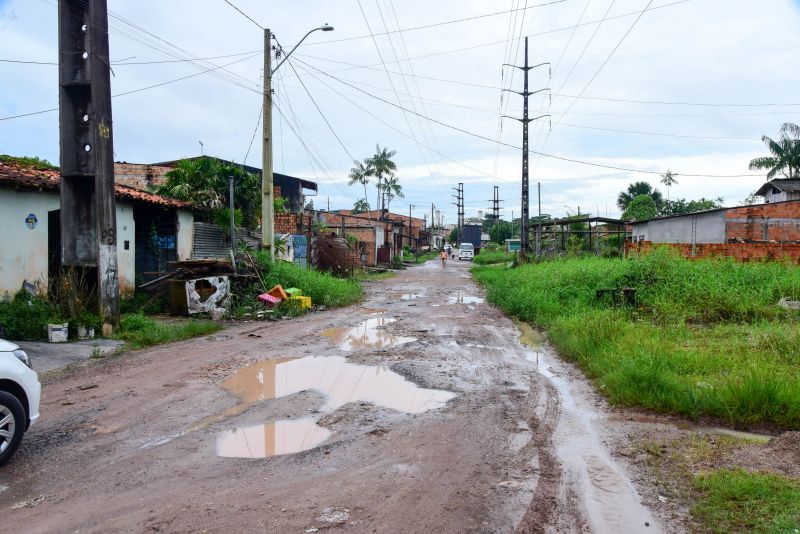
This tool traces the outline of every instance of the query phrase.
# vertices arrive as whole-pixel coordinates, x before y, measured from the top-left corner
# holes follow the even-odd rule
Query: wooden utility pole
[[[111,103],[107,0],[60,0],[58,5],[59,19],[59,93],[61,197],[60,221],[62,265],[79,269],[96,281],[96,297],[104,335],[109,335],[119,322],[119,290],[117,256],[115,189],[113,167],[112,109]]]
[[[273,197],[274,181],[272,163],[272,95],[271,80],[272,76],[271,65],[271,33],[269,29],[264,29],[264,76],[263,99],[263,128],[262,175],[262,247],[268,250],[270,255],[274,258],[274,210]]]

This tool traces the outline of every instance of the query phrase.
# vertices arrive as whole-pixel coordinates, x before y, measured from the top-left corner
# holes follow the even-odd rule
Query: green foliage
[[[664,249],[629,261],[588,257],[520,266],[516,270],[474,268],[475,277],[487,288],[488,298],[509,314],[548,329],[552,341],[562,355],[579,363],[613,403],[638,406],[692,417],[713,416],[734,425],[770,424],[800,429],[800,337],[794,325],[799,313],[776,306],[781,297],[800,298],[800,267],[781,263],[738,263],[728,260],[685,260]],[[638,306],[620,309],[596,298],[596,289],[635,287]]]
[[[505,240],[512,238],[512,226],[510,222],[499,220],[490,228],[489,234],[491,241],[501,245],[505,244]]]
[[[654,200],[651,196],[642,194],[635,197],[627,206],[622,215],[622,219],[627,221],[634,220],[640,221],[655,218],[658,213],[658,209]]]
[[[173,169],[166,174],[166,182],[155,189],[156,193],[192,203],[201,219],[210,220],[214,212],[228,206],[229,190],[228,176],[234,176],[234,206],[242,212],[242,225],[250,229],[257,227],[261,214],[261,176],[246,171],[239,165],[229,163],[210,157],[179,160]]]
[[[693,486],[700,494],[699,502],[691,509],[692,515],[701,520],[710,532],[718,533],[739,532],[770,533],[784,533],[797,532],[800,527],[800,482],[776,475],[763,473],[750,473],[740,469],[722,469],[710,473],[697,475],[694,479]]]
[[[507,263],[513,261],[515,257],[515,253],[508,253],[500,251],[495,252],[487,251],[483,248],[480,253],[473,258],[473,264],[478,265],[485,265],[501,263]]]
[[[770,156],[755,158],[749,163],[749,170],[768,170],[767,179],[775,178],[780,173],[784,178],[793,179],[800,177],[800,126],[792,123],[784,123],[781,128],[779,140],[774,140],[766,136],[762,136],[762,140],[770,152]]]
[[[457,228],[453,228],[455,229],[452,229],[448,237],[448,242],[453,245],[457,245],[458,243],[458,232]]]
[[[620,210],[624,212],[632,201],[639,195],[646,195],[650,196],[658,208],[663,204],[663,195],[656,189],[654,189],[648,182],[639,181],[629,185],[626,191],[620,192],[618,196],[617,204]]]
[[[263,268],[262,277],[268,289],[274,285],[281,284],[284,288],[295,287],[302,289],[305,295],[311,297],[314,305],[320,305],[328,307],[340,307],[349,305],[359,301],[363,295],[363,289],[358,281],[354,279],[344,279],[311,269],[302,267],[290,262],[286,262],[278,260],[272,261],[269,254],[262,252],[257,253],[255,260]],[[262,293],[261,288],[253,288],[254,292]]]
[[[216,322],[200,320],[192,320],[176,322],[159,321],[146,316],[141,312],[121,316],[120,327],[113,337],[126,341],[127,348],[137,349],[159,344],[173,342],[213,333],[220,330],[224,327]]]
[[[399,270],[404,268],[403,262],[401,257],[397,254],[395,254],[394,256],[393,254],[390,264],[391,268],[394,269]]]
[[[0,162],[8,164],[12,164],[27,168],[31,168],[37,170],[58,170],[58,167],[52,164],[47,160],[36,157],[17,157],[4,154],[0,154]]]
[[[722,198],[713,199],[699,198],[701,199],[686,201],[685,199],[667,200],[663,204],[659,215],[679,215],[693,213],[722,207]]]
[[[21,290],[9,302],[0,302],[0,322],[5,338],[18,341],[31,341],[45,339],[47,335],[47,325],[53,323],[57,324],[67,322],[56,307],[49,302],[46,298],[32,295],[25,290]]]
[[[273,210],[275,214],[280,214],[288,212],[288,199],[284,197],[275,197],[273,200]]]
[[[212,219],[213,223],[225,232],[227,236],[230,232],[230,209],[227,207],[212,211]],[[234,209],[234,230],[238,230],[242,227],[243,219],[243,215],[241,209]]]
[[[369,204],[366,198],[362,198],[357,200],[354,204],[352,211],[353,214],[359,214],[369,212],[370,210]]]

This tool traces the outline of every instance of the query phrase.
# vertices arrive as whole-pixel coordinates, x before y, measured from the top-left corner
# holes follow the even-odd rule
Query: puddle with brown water
[[[323,331],[321,335],[328,338],[342,350],[347,351],[352,351],[364,349],[385,349],[416,341],[415,337],[395,336],[382,329],[396,320],[377,313],[377,316],[366,320],[355,327],[333,328]]]
[[[297,453],[315,448],[332,435],[331,431],[317,425],[313,419],[308,418],[293,420],[282,420],[224,431],[218,435],[215,448],[217,456],[233,458],[266,458],[274,456]]]
[[[331,412],[350,402],[365,402],[397,411],[416,414],[442,407],[456,395],[447,391],[422,388],[385,367],[351,364],[343,357],[310,357],[286,358],[261,361],[238,370],[222,383],[221,387],[239,398],[240,402],[217,415],[206,418],[195,425],[194,429],[204,428],[214,422],[242,413],[258,402],[285,397],[302,391],[315,390],[327,398],[320,411]],[[217,436],[217,455],[250,458],[267,457],[250,455],[272,451],[268,456],[291,453],[314,448],[331,435],[330,431],[316,425],[312,418],[286,420],[226,431]]]

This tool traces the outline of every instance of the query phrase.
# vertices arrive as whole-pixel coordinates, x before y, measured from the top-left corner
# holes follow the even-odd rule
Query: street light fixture
[[[272,90],[271,86],[272,76],[306,38],[315,31],[322,31],[326,32],[333,31],[333,27],[326,23],[320,27],[314,28],[307,32],[298,42],[278,63],[273,70],[271,66],[271,41],[272,35],[269,29],[264,29],[264,70],[263,107],[264,111],[263,132],[262,175],[262,246],[268,248],[271,257],[275,258],[274,233],[274,216],[273,191],[274,185],[272,151]]]

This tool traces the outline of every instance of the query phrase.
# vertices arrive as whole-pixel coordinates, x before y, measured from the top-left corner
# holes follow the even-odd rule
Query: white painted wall
[[[647,222],[632,224],[632,236],[640,240],[656,243],[691,243],[693,220],[696,219],[695,230],[695,243],[725,243],[726,239],[725,232],[725,213],[722,209],[714,212],[693,214],[682,216],[651,220]]]
[[[120,294],[124,296],[131,296],[135,290],[135,226],[133,212],[133,206],[126,203],[117,202],[116,207],[117,243],[117,251],[118,271]],[[126,241],[128,245],[128,250],[125,250]]]
[[[0,188],[0,254],[0,298],[12,296],[22,288],[24,282],[37,284],[40,292],[46,292],[48,267],[48,211],[60,209],[60,200],[57,192],[39,192],[17,191]],[[26,219],[30,213],[37,217],[36,227],[30,230],[26,225]]]
[[[194,224],[193,213],[188,210],[177,210],[177,237],[176,235],[177,259],[180,261],[192,259],[193,251],[193,232]]]

